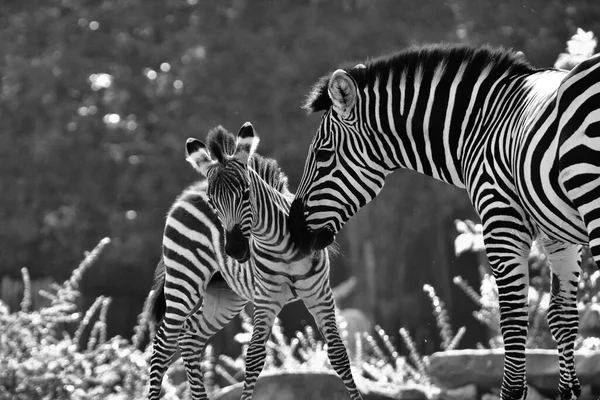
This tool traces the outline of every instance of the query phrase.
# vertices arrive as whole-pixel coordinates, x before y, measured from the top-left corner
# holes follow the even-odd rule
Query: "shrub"
[[[547,315],[550,298],[550,264],[543,248],[534,242],[529,259],[529,264],[532,271],[529,293],[529,330],[527,348],[557,348],[547,325]],[[576,349],[600,349],[600,326],[594,327],[600,306],[600,273],[594,263],[588,248],[585,246],[582,259],[582,270],[579,284],[578,299],[578,307],[581,318],[580,325],[582,329],[576,343]],[[502,347],[502,341],[499,323],[498,294],[496,283],[493,277],[484,266],[480,264],[480,274],[482,278],[479,293],[470,286],[459,276],[455,277],[454,282],[481,308],[473,314],[476,319],[487,326],[491,337],[488,344],[493,348]],[[456,239],[455,246],[457,254],[465,251],[484,252],[481,225],[476,225],[469,221],[456,221],[457,229],[460,233]]]
[[[406,357],[401,356],[389,337],[382,328],[376,326],[374,336],[367,332],[356,332],[353,348],[349,346],[347,340],[345,344],[349,352],[354,377],[359,388],[368,388],[399,396],[403,389],[409,388],[421,391],[429,397],[434,397],[440,390],[432,384],[427,372],[427,358],[420,355],[408,332],[404,329],[400,329],[400,333],[409,351],[410,362]],[[291,372],[331,370],[326,347],[322,340],[318,339],[312,327],[307,326],[290,338],[285,336],[280,322],[277,318],[267,345],[267,357],[263,373]],[[235,358],[222,355],[206,365],[210,376],[220,376],[229,384],[233,384],[243,379],[245,367],[245,354],[252,332],[252,320],[247,314],[241,313],[242,332],[235,336],[235,340],[241,344],[243,349],[240,355]],[[342,337],[347,339],[348,333],[343,320],[338,316],[338,323]]]
[[[95,399],[145,399],[148,368],[148,351],[142,352],[129,341],[117,336],[110,339],[106,337],[106,313],[110,304],[110,297],[99,296],[91,307],[84,313],[77,311],[77,301],[80,295],[78,288],[83,273],[90,268],[110,240],[104,238],[85,258],[62,285],[54,284],[51,290],[42,294],[51,300],[50,305],[34,311],[30,310],[31,298],[30,282],[27,270],[22,270],[25,289],[20,311],[12,312],[0,301],[0,399],[72,399],[76,400]],[[177,388],[170,386],[167,378],[165,398],[176,399]]]

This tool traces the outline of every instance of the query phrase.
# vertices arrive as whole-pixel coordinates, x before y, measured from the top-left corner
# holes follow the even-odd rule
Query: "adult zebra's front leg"
[[[505,349],[503,378],[501,390],[501,400],[520,400],[525,399],[527,394],[526,377],[526,365],[525,350],[528,326],[528,292],[529,282],[528,257],[531,246],[532,237],[522,222],[515,218],[516,211],[512,209],[504,216],[497,215],[499,211],[503,210],[503,206],[495,205],[493,210],[495,215],[489,219],[482,216],[484,238],[486,251],[498,289],[499,299],[500,325]]]
[[[575,371],[574,362],[574,346],[578,330],[579,317],[576,303],[581,260],[581,252],[582,246],[558,242],[544,237],[539,240],[544,245],[549,257],[551,272],[551,298],[548,313],[548,322],[550,330],[558,348],[559,356],[559,391],[561,400],[576,400],[581,393],[581,387]]]

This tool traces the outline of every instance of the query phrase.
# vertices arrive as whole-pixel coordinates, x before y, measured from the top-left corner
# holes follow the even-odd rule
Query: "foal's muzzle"
[[[226,232],[225,245],[225,251],[227,255],[242,263],[248,261],[250,257],[250,253],[249,240],[245,238],[239,225],[237,225],[230,231]]]

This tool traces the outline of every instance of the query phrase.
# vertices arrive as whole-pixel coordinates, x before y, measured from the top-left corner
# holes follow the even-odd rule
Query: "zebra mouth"
[[[332,244],[335,238],[335,234],[330,228],[324,228],[314,231],[309,229],[306,225],[306,221],[304,213],[304,206],[301,199],[295,198],[290,207],[289,219],[290,235],[293,242],[299,249],[302,254],[308,254],[312,252],[321,250]]]
[[[322,250],[333,243],[335,238],[335,234],[328,228],[323,228],[313,233],[315,237],[314,239],[313,250]]]
[[[250,251],[249,246],[246,242],[243,246],[239,246],[234,249],[230,247],[230,248],[226,249],[226,254],[230,257],[241,263],[244,263],[248,261],[250,257]]]
[[[250,258],[250,253],[249,248],[247,248],[244,254],[241,258],[237,259],[238,262],[242,263],[246,263]]]
[[[225,247],[225,251],[228,256],[236,260],[241,263],[247,262],[250,257],[250,248],[248,239],[244,237],[240,228],[237,224],[232,230],[226,233]]]

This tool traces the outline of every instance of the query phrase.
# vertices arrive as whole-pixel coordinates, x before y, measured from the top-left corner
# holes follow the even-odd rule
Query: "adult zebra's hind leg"
[[[528,258],[531,246],[531,236],[520,221],[511,221],[513,216],[499,217],[491,222],[482,216],[484,238],[486,251],[498,289],[499,299],[500,324],[505,350],[503,379],[501,389],[501,400],[522,400],[527,397],[526,374],[526,363],[525,350],[528,326],[528,293],[529,281]],[[499,218],[506,218],[506,221],[500,221]]]
[[[201,308],[186,320],[185,327],[178,340],[185,366],[187,378],[193,400],[208,400],[203,378],[201,367],[203,350],[209,339],[231,321],[234,317],[240,313],[248,301],[233,292],[224,280],[217,275],[209,282]]]
[[[559,115],[559,132],[560,138],[558,152],[559,182],[565,189],[569,198],[575,206],[586,227],[590,248],[596,263],[600,267],[600,110],[598,81],[600,83],[600,56],[596,55],[578,64],[568,75],[559,86],[556,105]]]
[[[297,290],[298,295],[303,298],[303,300],[308,309],[313,316],[327,345],[327,349],[328,357],[333,368],[342,380],[352,400],[361,400],[362,396],[356,385],[351,371],[350,364],[346,349],[339,333],[335,313],[335,305],[333,296],[328,277],[323,282],[321,287],[315,288],[310,287],[310,292],[318,291],[318,296],[314,293],[304,296],[302,291]]]
[[[581,257],[581,246],[561,243],[544,237],[541,241],[548,253],[551,266],[551,298],[548,313],[548,323],[553,337],[557,345],[559,354],[559,391],[561,400],[574,400],[578,398],[581,392],[580,384],[575,372],[574,361],[574,345],[578,330],[579,318],[576,304]]]
[[[285,302],[283,298],[274,298],[272,293],[270,297],[260,296],[256,296],[254,300],[253,325],[253,330],[250,343],[246,353],[246,366],[244,386],[242,391],[241,400],[251,400],[253,391],[257,380],[264,366],[266,355],[266,343],[269,336],[275,319],[281,310]]]

